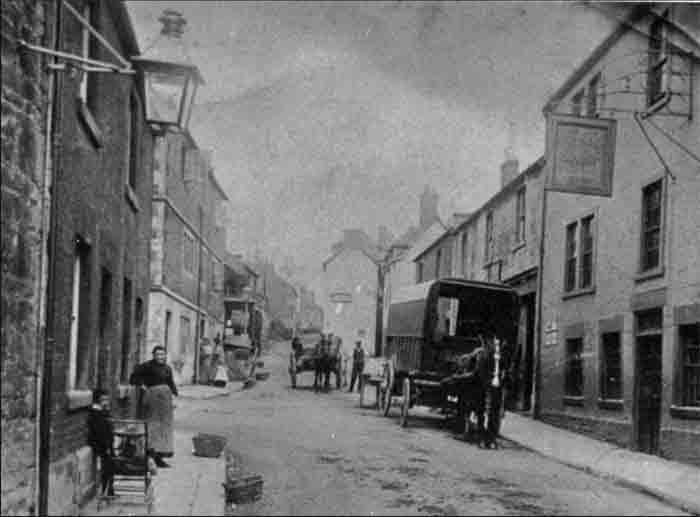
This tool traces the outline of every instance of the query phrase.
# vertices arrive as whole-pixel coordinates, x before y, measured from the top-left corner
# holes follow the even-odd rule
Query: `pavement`
[[[195,433],[187,432],[175,429],[174,434],[174,458],[166,460],[172,467],[159,469],[153,479],[154,500],[150,515],[206,516],[225,515],[224,501],[225,460],[223,452],[219,459],[194,456],[192,439]],[[136,498],[128,499],[116,499],[107,505],[102,504],[98,512],[96,499],[92,500],[81,509],[80,515],[91,516],[135,516],[148,514],[147,506]],[[178,387],[179,398],[190,400],[204,400],[227,396],[234,392],[242,390],[243,383],[228,383],[226,388],[196,385]]]
[[[520,414],[508,412],[502,423],[501,436],[566,465],[583,470],[601,477],[609,478],[619,483],[650,494],[691,514],[700,515],[700,468],[623,448],[550,425]]]

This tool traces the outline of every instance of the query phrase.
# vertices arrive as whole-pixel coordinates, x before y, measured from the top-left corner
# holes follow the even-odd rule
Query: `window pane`
[[[80,282],[79,286],[80,291],[79,296],[78,309],[79,313],[77,331],[76,381],[75,388],[80,389],[87,389],[90,378],[92,360],[91,357],[91,351],[94,346],[90,323],[93,319],[91,292],[91,263],[90,258],[91,248],[81,240],[77,247],[77,252],[80,263],[79,270]]]
[[[620,334],[616,332],[603,334],[602,368],[601,369],[602,381],[601,383],[602,397],[606,399],[622,399],[622,370],[620,340]]]
[[[576,230],[578,224],[574,223],[567,226],[566,243],[566,254],[567,258],[575,257],[576,253]]]
[[[662,187],[661,181],[657,181],[643,189],[642,210],[642,237],[641,262],[642,270],[646,270],[654,268],[658,266],[660,262],[661,227]]]
[[[566,231],[566,259],[565,282],[565,290],[569,291],[574,289],[576,285],[576,270],[577,266],[576,251],[577,247],[576,240],[577,223],[574,223],[567,226]]]
[[[688,406],[700,406],[700,323],[688,325],[683,325],[679,327],[679,332],[680,344],[683,355],[682,404]]]
[[[582,257],[581,265],[581,269],[580,288],[588,287],[592,285],[592,254],[588,253]]]

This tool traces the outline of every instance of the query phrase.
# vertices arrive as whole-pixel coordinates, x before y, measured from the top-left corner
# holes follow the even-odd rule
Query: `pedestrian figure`
[[[362,390],[362,382],[359,378],[361,375],[364,368],[364,358],[365,352],[362,346],[362,342],[358,339],[355,343],[355,348],[353,351],[351,380],[348,392],[352,392],[353,391],[356,379],[358,380],[358,391]]]
[[[292,340],[291,344],[292,348],[295,358],[299,357],[302,353],[303,349],[303,345],[299,337],[294,337]]]
[[[138,386],[140,390],[139,414],[148,424],[149,455],[153,457],[158,467],[170,467],[162,458],[173,456],[173,395],[177,396],[178,392],[174,382],[171,368],[166,363],[167,352],[163,346],[158,345],[153,348],[153,359],[137,366],[130,378],[130,384]]]
[[[199,377],[200,375],[199,383],[205,385],[213,384],[213,378],[215,373],[212,369],[213,347],[208,337],[203,337],[200,342],[200,354],[199,358],[200,362]]]
[[[88,443],[92,447],[95,454],[100,460],[101,482],[101,495],[114,496],[114,476],[115,472],[114,463],[114,432],[113,425],[110,419],[110,403],[108,394],[103,390],[97,389],[93,391],[93,402],[88,414]]]
[[[315,373],[314,382],[314,391],[318,392],[320,388],[327,392],[330,388],[330,343],[326,336],[322,336],[320,341],[316,345],[314,353],[314,369]]]

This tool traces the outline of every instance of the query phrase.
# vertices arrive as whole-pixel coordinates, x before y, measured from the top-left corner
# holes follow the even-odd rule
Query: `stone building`
[[[364,231],[357,229],[343,230],[343,239],[333,245],[331,256],[324,261],[322,278],[323,296],[321,303],[323,309],[325,332],[331,332],[342,339],[343,353],[350,354],[356,340],[360,339],[364,341],[366,353],[373,356],[378,352],[375,347],[377,316],[377,302],[379,283],[379,264],[380,258],[376,245]]]
[[[140,53],[124,3],[74,1],[69,4],[42,2],[3,2],[3,82],[3,211],[3,249],[12,253],[3,256],[3,292],[16,296],[17,312],[3,306],[3,314],[17,314],[17,320],[3,320],[3,355],[23,345],[23,353],[3,361],[3,393],[22,395],[23,403],[3,401],[3,512],[28,511],[33,503],[35,511],[72,515],[94,488],[95,462],[87,442],[86,420],[93,389],[100,387],[112,394],[117,412],[121,410],[128,372],[139,359],[138,340],[144,335],[149,286],[148,263],[151,204],[151,133],[145,121],[142,83],[132,74],[84,70],[74,60],[61,58],[52,85],[46,77],[48,61],[38,57],[52,50],[114,64],[114,53],[128,57]],[[13,425],[6,428],[5,416],[19,424],[21,416],[39,422],[39,440],[34,425],[23,429],[24,437],[34,439],[33,448],[5,439],[17,433]],[[41,379],[42,397],[25,381],[6,386],[6,366],[20,373],[32,361],[32,377]],[[111,49],[97,40],[72,11],[80,13],[107,41]],[[34,502],[29,503],[27,476],[32,476],[38,464],[29,458],[38,458],[39,472],[32,489]],[[24,48],[16,57],[17,35],[38,46]],[[20,120],[22,131],[15,149],[13,129]],[[37,343],[44,343],[44,323],[47,347],[37,350]],[[40,195],[51,185],[51,199]],[[39,400],[41,404],[39,418],[33,417]],[[31,339],[31,344],[22,344],[17,339]],[[23,174],[32,170],[32,180]],[[131,68],[120,62],[118,69]]]
[[[50,47],[54,41],[55,12],[50,2],[25,0],[1,2],[2,92],[1,98],[2,140],[0,156],[2,173],[0,233],[2,241],[2,337],[1,376],[2,380],[1,467],[2,477],[0,513],[4,515],[30,515],[37,512],[39,460],[39,406],[43,360],[44,325],[49,196],[48,185],[50,178],[46,156],[52,86],[45,57],[20,50],[17,43],[20,38],[30,43]]]
[[[641,5],[580,65],[549,100],[544,111],[615,119],[617,124],[611,197],[551,192],[547,202],[543,288],[541,371],[541,415],[544,420],[645,452],[700,465],[700,203],[699,123],[700,73],[700,15],[695,4],[662,4]]]
[[[206,154],[199,149],[189,132],[169,130],[155,136],[153,170],[153,213],[150,244],[151,254],[150,270],[151,282],[148,322],[148,337],[143,354],[147,353],[156,345],[165,345],[177,384],[191,384],[195,377],[199,348],[198,344],[203,337],[212,340],[218,335],[223,336],[223,282],[226,235],[220,216],[228,199],[217,180]]]

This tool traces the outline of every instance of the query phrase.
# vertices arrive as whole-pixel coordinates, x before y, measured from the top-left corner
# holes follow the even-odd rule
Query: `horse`
[[[495,338],[485,340],[479,335],[480,345],[470,353],[460,357],[458,361],[459,374],[455,376],[458,383],[459,398],[458,431],[468,422],[467,434],[475,437],[480,447],[485,448],[498,448],[496,439],[500,431],[501,414],[504,396],[504,386],[510,373],[509,369],[510,361],[510,351],[507,344]]]
[[[333,359],[330,353],[330,343],[324,337],[316,346],[314,353],[314,370],[315,374],[314,381],[314,392],[318,392],[321,387],[321,382],[323,385],[323,390],[327,392],[330,388],[330,374],[331,372]]]

